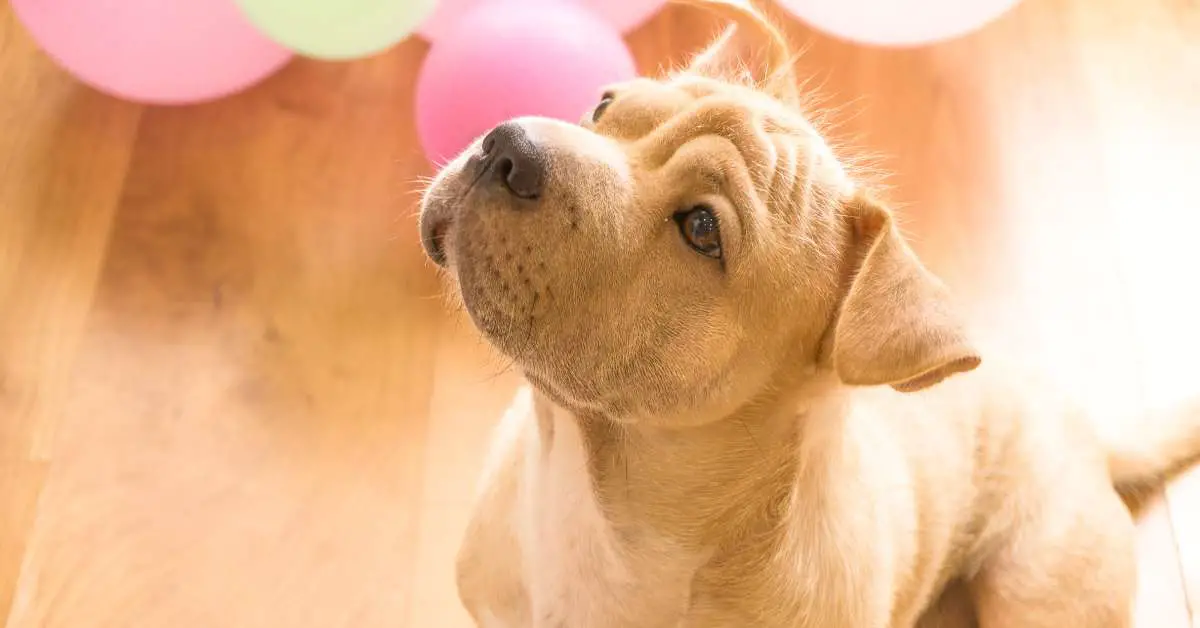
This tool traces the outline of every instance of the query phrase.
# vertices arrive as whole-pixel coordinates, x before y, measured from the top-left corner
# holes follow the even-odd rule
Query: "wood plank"
[[[406,625],[411,627],[434,626],[449,628],[467,628],[473,625],[458,600],[454,577],[455,559],[473,503],[481,462],[487,451],[493,427],[512,399],[518,379],[510,364],[481,342],[464,314],[460,312],[443,322],[442,342],[434,368],[436,382],[431,403],[425,479],[419,510],[421,519],[418,547],[412,568],[422,576],[415,580],[412,598],[422,602],[410,606]]]
[[[1163,495],[1159,494],[1145,504],[1139,522],[1137,543],[1138,547],[1139,593],[1135,611],[1135,625],[1141,628],[1174,627],[1187,627],[1190,622],[1189,608],[1184,595],[1184,583],[1179,567],[1179,547],[1173,530],[1171,515]]]
[[[1193,622],[1200,626],[1200,466],[1197,466],[1173,482],[1166,491],[1168,507],[1178,551],[1178,558],[1182,571],[1182,578],[1188,606],[1191,610]]]
[[[40,53],[16,22],[7,3],[0,10],[0,75],[5,79],[0,95],[0,618],[7,618],[51,454],[53,437],[69,375],[96,280],[137,127],[140,107],[106,98],[78,86]]]
[[[1104,145],[1105,179],[1096,186],[1102,188],[1119,237],[1114,239],[1113,257],[1119,260],[1120,272],[1114,277],[1123,287],[1131,350],[1124,354],[1136,371],[1124,387],[1138,390],[1141,406],[1171,407],[1199,394],[1194,357],[1200,350],[1200,328],[1195,325],[1200,309],[1190,291],[1179,288],[1190,282],[1188,269],[1200,268],[1200,250],[1193,243],[1200,226],[1195,194],[1188,184],[1200,163],[1193,148],[1200,144],[1200,126],[1194,113],[1200,110],[1200,81],[1180,78],[1200,76],[1200,12],[1175,3],[1150,3],[1124,0],[1112,3],[1107,11],[1086,11],[1082,5],[1072,5],[1071,19],[1093,36],[1080,42],[1080,54],[1086,61],[1085,87],[1098,115],[1097,135]],[[1186,604],[1196,622],[1200,602],[1200,469],[1194,469],[1166,489],[1167,512],[1173,528]],[[1164,65],[1171,71],[1148,71]]]
[[[411,145],[411,81],[423,46],[415,42],[382,57],[352,65],[298,63],[257,90],[215,104],[146,111],[78,361],[69,385],[55,452],[10,626],[390,626],[407,611],[432,373],[440,311],[423,257],[415,247],[395,244],[415,240],[408,190],[412,174],[426,167]]]

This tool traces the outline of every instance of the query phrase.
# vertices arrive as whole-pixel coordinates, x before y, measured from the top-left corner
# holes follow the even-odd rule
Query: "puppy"
[[[458,563],[459,595],[478,625],[488,628],[763,627],[871,628],[974,624],[989,628],[1128,627],[1135,588],[1133,522],[1122,496],[1157,483],[1200,453],[1200,413],[1179,413],[1117,446],[1104,442],[1086,418],[1026,378],[982,361],[944,286],[921,265],[899,233],[890,212],[848,174],[800,111],[789,51],[779,31],[748,5],[713,2],[734,25],[684,70],[661,80],[637,80],[611,87],[578,126],[534,117],[509,121],[493,129],[437,174],[422,202],[421,231],[427,254],[446,269],[481,334],[523,370],[528,382],[499,426]]]

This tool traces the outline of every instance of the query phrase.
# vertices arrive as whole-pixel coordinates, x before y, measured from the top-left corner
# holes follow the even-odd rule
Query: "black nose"
[[[482,175],[503,186],[513,195],[522,199],[535,199],[542,195],[546,171],[546,155],[531,139],[520,124],[515,122],[505,122],[489,132],[482,142],[483,160],[480,166],[486,170]]]

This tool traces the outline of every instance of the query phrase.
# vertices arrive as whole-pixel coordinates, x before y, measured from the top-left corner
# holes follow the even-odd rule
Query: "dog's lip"
[[[460,183],[454,186],[462,189],[452,195],[453,201],[446,200],[430,203],[424,210],[421,225],[421,235],[423,244],[429,258],[441,267],[447,266],[448,260],[445,247],[447,234],[453,225],[455,215],[460,207],[477,187],[487,170],[485,162],[489,157],[480,149],[470,155],[463,165],[459,176],[453,178],[461,180],[461,174],[470,172],[470,179],[464,186]],[[455,185],[450,181],[443,181],[442,185]]]
[[[430,256],[433,261],[440,266],[446,266],[447,260],[445,249],[445,236],[449,229],[451,222],[450,220],[445,220],[438,223],[434,224],[431,230]]]
[[[423,247],[428,257],[436,264],[443,267],[447,266],[446,237],[453,222],[454,209],[441,202],[426,206],[420,221],[420,236]]]
[[[437,191],[429,190],[426,199],[421,211],[419,222],[419,234],[422,246],[426,254],[434,263],[443,268],[447,266],[446,236],[455,218],[457,200],[448,198],[442,195],[445,191]],[[444,181],[441,185],[447,185]]]

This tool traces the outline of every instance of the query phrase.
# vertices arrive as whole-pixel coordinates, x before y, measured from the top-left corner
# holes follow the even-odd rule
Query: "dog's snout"
[[[547,166],[547,159],[545,153],[529,136],[520,123],[510,121],[497,126],[485,137],[482,143],[483,160],[481,165],[488,171],[482,174],[493,182],[504,186],[509,193],[521,199],[535,199],[541,196],[545,182]]]

